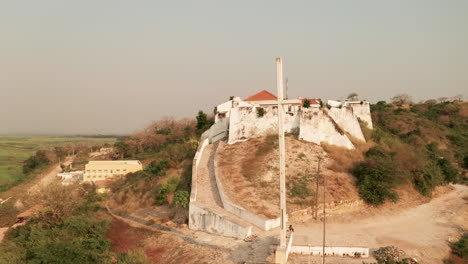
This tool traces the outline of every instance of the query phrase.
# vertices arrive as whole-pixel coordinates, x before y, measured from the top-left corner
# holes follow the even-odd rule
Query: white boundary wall
[[[189,228],[195,230],[199,230],[211,233],[216,233],[221,235],[233,237],[242,239],[252,234],[252,227],[237,223],[229,218],[229,216],[214,212],[211,210],[196,202],[197,192],[197,171],[201,157],[207,145],[209,145],[209,138],[203,138],[194,157],[192,169],[192,184],[189,208]]]
[[[354,149],[354,145],[352,143],[346,135],[346,134],[340,132],[341,126],[328,115],[327,110],[316,109],[312,109],[307,111],[302,111],[300,117],[300,124],[299,139],[319,144],[322,142],[333,145],[344,147],[350,149]],[[341,111],[343,109],[338,109]]]
[[[369,257],[369,248],[361,247],[325,247],[325,255],[332,256],[347,256],[354,257],[359,255],[360,257],[365,258]],[[323,247],[319,246],[294,245],[291,248],[290,253],[311,255],[322,255]]]
[[[358,139],[365,141],[360,125],[352,107],[344,107],[340,108],[323,109],[315,108],[304,108],[299,111],[285,112],[284,126],[285,132],[292,132],[299,129],[299,138],[303,140],[319,144],[322,142],[351,149],[355,147],[344,132],[347,132]],[[254,137],[264,135],[270,133],[276,133],[277,129],[277,108],[273,106],[268,107],[264,107],[265,113],[262,117],[257,117],[257,107],[245,107],[233,108],[230,110],[228,143],[233,144]]]
[[[220,196],[223,204],[224,209],[232,213],[249,222],[254,224],[260,228],[266,231],[280,226],[281,222],[280,218],[269,219],[258,215],[251,212],[240,206],[233,203],[225,193],[222,181],[219,179],[219,175],[217,163],[217,157],[219,146],[215,153],[214,163],[215,177]]]

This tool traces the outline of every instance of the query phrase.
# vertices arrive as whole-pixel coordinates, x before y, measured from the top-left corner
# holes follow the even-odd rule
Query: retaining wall
[[[192,184],[189,208],[189,229],[198,230],[242,239],[251,235],[252,227],[241,224],[232,219],[228,216],[205,207],[202,205],[197,203],[196,200],[198,190],[197,187],[197,177],[199,162],[207,145],[209,145],[209,138],[204,138],[199,145],[193,161],[192,172]]]
[[[251,235],[252,231],[252,226],[244,225],[237,223],[229,218],[229,216],[223,214],[209,209],[195,202],[191,202],[189,209],[189,229],[199,230],[211,233],[215,233],[227,236],[243,239],[246,237]]]
[[[361,247],[325,247],[325,255],[332,256],[339,256],[360,257],[365,258],[369,257],[369,248]],[[294,245],[291,248],[290,253],[300,254],[315,255],[322,255],[323,250],[322,246],[295,245]]]

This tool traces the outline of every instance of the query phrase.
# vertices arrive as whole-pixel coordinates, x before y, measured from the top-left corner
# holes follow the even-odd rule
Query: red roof
[[[273,100],[277,100],[277,97],[273,94],[265,90],[262,91],[245,99],[244,101],[262,101]]]
[[[318,104],[319,106],[320,102],[318,100],[314,99],[302,99],[302,104],[304,104],[305,100],[309,100],[311,104],[311,105]]]

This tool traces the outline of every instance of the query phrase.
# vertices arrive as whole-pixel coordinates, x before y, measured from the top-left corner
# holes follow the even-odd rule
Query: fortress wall
[[[356,117],[353,114],[353,108],[333,108],[329,110],[328,114],[324,113],[322,109],[314,108],[310,108],[306,110],[297,112],[286,112],[284,118],[284,126],[285,132],[292,132],[299,127],[299,138],[303,140],[319,144],[323,142],[351,149],[355,148],[348,137],[337,130],[336,125],[360,140],[365,140]],[[259,136],[271,133],[276,133],[278,117],[276,108],[271,107],[265,108],[265,113],[263,117],[258,117],[256,108],[232,108],[229,120],[229,135],[228,143],[233,144],[240,141]]]
[[[253,107],[252,108],[242,107],[240,108],[232,108],[230,113],[229,134],[229,138],[228,143],[231,144],[254,137],[277,132],[277,125],[278,119],[276,107],[272,107],[264,108],[265,112],[264,116],[260,117],[257,116],[257,108]],[[299,115],[298,111],[293,113],[285,113],[284,118],[284,128],[285,132],[290,132],[294,129],[299,127]]]
[[[354,115],[358,117],[360,119],[366,122],[369,129],[373,129],[372,119],[371,117],[370,106],[368,102],[363,102],[363,104],[357,103],[348,103],[348,107],[349,105],[352,109],[353,108]]]
[[[209,143],[211,144],[216,142],[226,137],[227,137],[228,133],[229,125],[229,117],[225,117],[212,125],[208,131],[209,131]]]
[[[337,108],[333,107],[328,110],[328,115],[333,118],[334,121],[343,129],[354,137],[362,141],[365,141],[365,139],[358,121],[356,116],[354,115],[352,107],[347,107]]]
[[[354,149],[354,145],[352,143],[346,135],[341,133],[334,123],[334,120],[323,111],[319,109],[313,109],[301,112],[300,117],[300,128],[299,139],[319,144],[322,142],[343,147],[350,149]]]

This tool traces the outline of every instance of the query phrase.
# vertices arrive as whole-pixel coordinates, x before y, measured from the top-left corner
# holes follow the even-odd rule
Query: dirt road
[[[326,230],[326,241],[327,245],[346,246],[361,246],[375,248],[391,245],[401,248],[409,255],[415,257],[423,263],[443,263],[442,260],[449,255],[449,241],[453,242],[457,238],[461,231],[468,229],[468,186],[454,185],[454,190],[425,204],[393,214],[386,214],[364,219],[351,219],[338,223],[328,223]],[[294,245],[321,245],[322,237],[322,223],[314,222],[295,227],[295,234]]]
[[[56,177],[57,173],[60,173],[62,170],[60,165],[55,166],[57,167],[52,168],[49,172],[42,176],[40,176],[40,180],[35,184],[28,189],[28,194],[33,194],[39,191],[44,187],[51,183]],[[71,157],[67,157],[67,158],[62,164],[66,165],[67,167],[71,163],[73,159]]]

